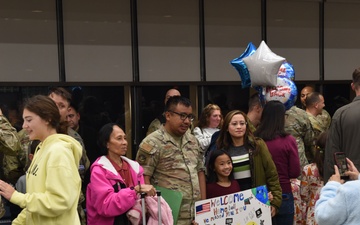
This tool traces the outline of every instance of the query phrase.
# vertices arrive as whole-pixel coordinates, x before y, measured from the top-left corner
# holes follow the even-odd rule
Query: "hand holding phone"
[[[335,152],[334,154],[334,158],[335,164],[338,167],[341,179],[349,179],[349,176],[347,176],[346,177],[345,172],[349,170],[348,169],[346,158],[346,156],[344,152]]]
[[[357,180],[359,178],[359,174],[360,174],[358,170],[354,164],[351,160],[347,158],[348,172],[347,174],[349,175],[349,179],[352,180]]]

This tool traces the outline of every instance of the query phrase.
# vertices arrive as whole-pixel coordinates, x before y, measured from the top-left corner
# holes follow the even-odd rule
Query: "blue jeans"
[[[293,194],[291,193],[283,193],[282,196],[282,203],[278,212],[273,218],[272,221],[273,221],[273,225],[293,225],[294,215],[294,201]]]

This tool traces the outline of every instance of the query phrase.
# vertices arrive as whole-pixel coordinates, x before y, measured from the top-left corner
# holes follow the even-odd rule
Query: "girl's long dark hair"
[[[230,155],[229,154],[226,150],[221,149],[219,150],[215,150],[210,153],[210,156],[209,161],[207,165],[207,182],[210,183],[214,183],[218,181],[218,179],[217,175],[214,170],[215,170],[215,162],[217,158],[218,157],[225,154],[226,155],[230,158],[232,165],[233,163],[233,162]],[[233,171],[232,171],[229,176],[229,179],[232,180],[234,179]]]
[[[270,101],[265,104],[262,114],[259,127],[257,129],[254,133],[254,135],[261,138],[265,141],[273,140],[277,137],[284,137],[288,135],[285,131],[284,127],[285,125],[285,106],[279,101]]]

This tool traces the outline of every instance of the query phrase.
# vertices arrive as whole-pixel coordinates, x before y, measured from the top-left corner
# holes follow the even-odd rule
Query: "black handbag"
[[[126,215],[126,213],[123,213],[123,214],[116,216],[114,220],[114,225],[131,225],[130,221],[129,220]],[[117,193],[120,191],[120,190],[121,189],[126,188],[126,185],[120,182],[118,182],[112,187],[114,188],[114,192]],[[119,186],[121,188],[119,190]]]

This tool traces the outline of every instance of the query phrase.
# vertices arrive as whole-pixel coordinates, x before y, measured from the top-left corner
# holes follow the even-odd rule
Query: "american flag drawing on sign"
[[[206,203],[205,203],[201,205],[197,206],[196,207],[196,214],[200,214],[202,213],[209,212],[210,210],[210,202]]]

